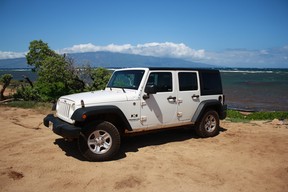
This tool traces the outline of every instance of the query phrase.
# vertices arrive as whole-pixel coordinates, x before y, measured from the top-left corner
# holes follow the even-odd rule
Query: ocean
[[[223,89],[225,95],[226,103],[229,109],[233,109],[247,111],[288,111],[288,69],[220,69],[222,79]],[[19,80],[23,80],[23,75],[29,77],[33,81],[37,79],[37,75],[28,69],[18,69],[8,70],[0,69],[0,76],[5,73],[9,73],[13,75],[14,79]]]
[[[248,111],[288,111],[288,69],[226,69],[221,71],[223,90],[226,97],[226,102],[230,109],[234,109]]]

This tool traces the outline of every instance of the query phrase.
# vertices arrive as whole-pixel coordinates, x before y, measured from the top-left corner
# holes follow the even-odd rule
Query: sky
[[[42,40],[48,44],[50,48],[60,53],[68,53],[102,51],[107,51],[163,57],[179,58],[191,61],[229,67],[288,68],[288,0],[80,0],[0,0],[0,59],[24,57],[29,48],[29,43],[34,40]]]

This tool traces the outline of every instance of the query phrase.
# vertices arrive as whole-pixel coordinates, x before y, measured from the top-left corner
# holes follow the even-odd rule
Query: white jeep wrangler
[[[210,137],[219,134],[219,119],[224,119],[226,116],[226,111],[227,107],[224,103],[224,96],[222,90],[221,78],[218,70],[198,69],[164,68],[129,68],[115,70],[105,90],[75,94],[60,97],[56,105],[56,117],[52,114],[47,115],[44,119],[44,125],[48,127],[52,126],[53,132],[67,139],[78,139],[79,148],[83,156],[89,160],[94,161],[102,161],[111,159],[116,155],[120,147],[121,140],[121,136],[127,133],[174,127],[187,126],[193,126],[200,137]]]

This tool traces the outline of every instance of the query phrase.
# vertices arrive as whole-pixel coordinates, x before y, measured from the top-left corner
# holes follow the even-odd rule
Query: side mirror
[[[149,99],[150,96],[148,95],[152,94],[156,94],[157,93],[157,89],[155,85],[146,85],[145,90],[144,88],[144,92],[147,93],[143,95],[143,98],[144,100]]]
[[[148,94],[148,95],[151,94],[156,94],[157,93],[157,89],[155,85],[146,85],[144,92]]]

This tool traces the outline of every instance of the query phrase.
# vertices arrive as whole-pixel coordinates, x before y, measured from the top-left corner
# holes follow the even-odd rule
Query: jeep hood
[[[60,97],[60,99],[69,100],[73,102],[75,102],[76,106],[79,105],[81,105],[81,100],[83,100],[83,101],[86,107],[87,106],[96,105],[100,103],[105,103],[118,102],[130,100],[130,99],[135,98],[135,91],[125,91],[125,93],[122,89],[114,90],[106,90],[108,89],[104,90],[98,91],[87,92],[75,94],[68,95]]]

